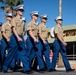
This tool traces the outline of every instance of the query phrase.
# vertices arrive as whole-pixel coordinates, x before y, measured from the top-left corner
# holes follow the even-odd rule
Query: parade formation
[[[6,13],[5,17],[6,23],[4,23],[0,22],[0,72],[8,73],[8,71],[9,69],[13,71],[14,73],[17,69],[22,68],[23,70],[22,72],[26,74],[30,74],[34,72],[35,71],[39,72],[40,73],[44,73],[45,71],[50,72],[54,72],[54,71],[56,72],[57,71],[55,67],[56,67],[57,57],[60,51],[61,56],[62,54],[62,58],[65,68],[66,68],[66,72],[75,71],[75,69],[72,69],[70,65],[68,59],[67,61],[66,50],[67,43],[65,42],[64,41],[63,36],[63,32],[62,23],[63,19],[59,16],[55,18],[56,25],[53,29],[54,34],[53,35],[55,39],[53,43],[53,48],[54,46],[52,61],[50,61],[50,46],[48,40],[47,41],[48,35],[48,31],[49,33],[46,23],[48,19],[48,15],[43,13],[42,15],[39,15],[40,12],[38,11],[33,11],[30,13],[29,14],[31,18],[31,21],[26,25],[26,18],[22,18],[22,16],[24,12],[24,5],[19,5],[15,7],[16,13],[14,16],[13,13],[10,12]],[[37,21],[39,17],[41,22],[42,23],[38,23]],[[24,38],[24,34],[25,36],[27,33],[27,39]],[[25,24],[26,26],[26,28],[25,29]],[[52,36],[51,33],[50,36]]]

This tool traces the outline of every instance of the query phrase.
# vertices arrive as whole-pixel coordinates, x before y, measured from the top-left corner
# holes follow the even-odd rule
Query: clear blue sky
[[[25,8],[24,17],[26,17],[26,22],[27,20],[26,24],[31,20],[30,13],[30,12],[35,11],[39,11],[39,15],[46,14],[48,15],[48,19],[47,24],[46,24],[48,28],[50,28],[56,25],[55,21],[53,20],[58,16],[58,12],[59,0],[24,0],[24,4]],[[68,25],[76,24],[76,0],[62,0],[62,14],[63,22],[63,26]],[[0,21],[5,22],[4,19],[4,11],[3,13],[0,9]],[[40,18],[38,18],[38,22],[40,23]],[[0,7],[2,5],[0,2]]]

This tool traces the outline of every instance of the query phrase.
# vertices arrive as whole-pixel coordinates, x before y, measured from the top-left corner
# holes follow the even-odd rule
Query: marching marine
[[[42,52],[39,39],[38,37],[38,33],[39,29],[38,28],[38,24],[36,22],[38,18],[39,14],[39,12],[37,11],[33,11],[32,13],[31,11],[31,15],[30,13],[32,20],[32,21],[27,24],[27,34],[28,36],[26,42],[28,52],[27,50],[27,53],[30,61],[30,65],[32,68],[32,61],[35,57],[36,56],[37,57],[37,61],[39,66],[39,72],[43,72],[44,70],[44,63],[42,57]]]
[[[30,68],[29,63],[28,59],[29,60],[27,56],[25,45],[25,43],[23,38],[23,34],[24,30],[23,32],[24,28],[24,23],[22,19],[21,18],[23,14],[24,10],[24,5],[20,5],[16,7],[17,12],[16,13],[16,17],[13,18],[11,23],[13,32],[15,39],[16,43],[15,43],[18,48],[19,49],[17,49],[19,53],[18,54],[20,60],[23,64],[23,72],[28,74],[32,73],[32,70]]]
[[[52,69],[52,63],[50,61],[50,47],[47,39],[48,35],[48,30],[46,26],[46,24],[48,17],[47,15],[42,15],[41,17],[40,15],[41,23],[40,25],[39,23],[39,38],[41,43],[41,47],[43,52],[43,54],[45,58],[45,63],[48,71],[51,72],[51,71],[55,71],[56,70]]]
[[[52,61],[53,68],[55,68],[56,64],[56,60],[59,53],[60,52],[62,56],[63,62],[67,72],[76,70],[71,68],[68,60],[67,61],[66,50],[67,43],[65,41],[64,43],[63,35],[63,31],[62,24],[63,18],[62,20],[61,16],[58,16],[55,20],[57,24],[54,29],[55,39],[53,44],[54,48],[53,60]]]

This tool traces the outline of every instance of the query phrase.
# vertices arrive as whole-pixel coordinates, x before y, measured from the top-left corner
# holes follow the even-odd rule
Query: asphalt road
[[[0,75],[76,75],[76,70],[73,72],[66,72],[64,68],[58,68],[56,72],[47,72],[41,73],[34,71],[34,73],[30,74],[26,74],[22,73],[22,70],[18,70],[15,72],[11,72],[13,71],[8,70],[8,73],[6,73],[0,72]]]

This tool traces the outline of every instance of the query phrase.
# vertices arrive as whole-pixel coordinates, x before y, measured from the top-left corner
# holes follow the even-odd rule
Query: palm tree
[[[22,4],[24,1],[22,0],[0,0],[0,2],[5,6],[1,6],[0,8],[5,11],[8,12],[13,12],[14,11],[13,8],[18,5]]]

